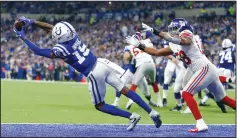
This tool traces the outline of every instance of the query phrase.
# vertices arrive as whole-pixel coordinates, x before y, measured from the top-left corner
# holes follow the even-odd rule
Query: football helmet
[[[57,23],[53,28],[52,33],[52,39],[59,43],[63,43],[68,41],[72,39],[76,36],[76,32],[72,25],[67,22],[62,21],[62,22]]]
[[[222,48],[228,48],[233,46],[233,45],[230,39],[224,39],[222,42]]]
[[[173,19],[168,27],[168,32],[173,35],[177,35],[184,30],[188,30],[192,32],[193,34],[193,28],[188,22],[188,21],[182,18],[177,18]]]

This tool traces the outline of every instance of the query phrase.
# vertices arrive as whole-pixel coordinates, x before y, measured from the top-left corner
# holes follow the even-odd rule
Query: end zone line
[[[45,125],[129,125],[127,124],[88,124],[78,123],[72,124],[66,123],[1,123],[1,125],[4,124],[3,125],[7,124],[5,125],[12,124],[27,124],[38,125],[42,125],[40,124]],[[161,124],[164,125],[179,125],[177,126],[182,125],[197,125],[195,124]],[[206,124],[209,125],[214,125],[212,126],[219,125],[237,125],[235,124]],[[155,125],[153,124],[136,124],[138,125],[142,125],[140,126],[145,125]]]

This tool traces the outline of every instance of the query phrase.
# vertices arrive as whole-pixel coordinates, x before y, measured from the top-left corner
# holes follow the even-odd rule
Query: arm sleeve
[[[25,43],[29,48],[30,49],[36,54],[40,56],[47,57],[47,58],[51,58],[52,56],[51,57],[52,50],[50,49],[41,49],[35,44],[29,40],[25,38],[25,39],[22,40],[25,42]]]

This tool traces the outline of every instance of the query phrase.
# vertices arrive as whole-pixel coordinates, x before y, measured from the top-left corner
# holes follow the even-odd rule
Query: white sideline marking
[[[59,125],[129,125],[127,124],[88,124],[78,123],[74,124],[60,123],[0,123],[3,124],[28,124],[39,125],[44,124],[48,125],[46,124],[51,125],[56,125],[54,124]],[[176,126],[183,125],[197,125],[195,124],[161,124],[164,125],[178,125]],[[235,124],[206,124],[209,125],[215,125],[213,126],[218,125],[237,125]],[[136,124],[139,125],[155,125],[153,124]]]
[[[89,84],[87,82],[81,83],[83,82],[73,82],[59,81],[50,81],[36,80],[27,80],[13,79],[10,80],[6,79],[1,79],[1,81],[12,82],[20,82],[35,83],[46,83],[61,84],[84,84],[82,85]]]

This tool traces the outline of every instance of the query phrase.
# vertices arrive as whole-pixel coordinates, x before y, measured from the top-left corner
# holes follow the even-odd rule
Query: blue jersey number
[[[86,58],[85,57],[89,55],[90,50],[86,47],[86,45],[81,42],[82,41],[77,40],[72,47],[72,48],[76,51],[72,53],[73,55],[77,57],[79,65],[80,64],[82,64],[85,60]],[[81,54],[79,52],[80,50]]]
[[[231,56],[232,52],[230,51],[226,51],[228,52],[222,52],[218,55],[222,56],[220,58],[220,62],[221,64],[225,62],[223,61],[228,61],[226,62],[231,63],[233,62],[232,58],[232,54]]]

